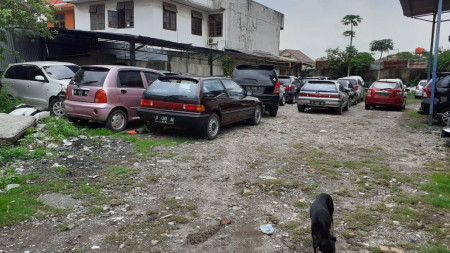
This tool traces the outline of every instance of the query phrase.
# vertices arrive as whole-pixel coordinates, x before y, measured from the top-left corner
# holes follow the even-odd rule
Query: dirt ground
[[[444,161],[450,155],[438,133],[416,126],[425,120],[408,116],[420,106],[417,102],[408,105],[403,112],[382,109],[364,110],[364,102],[352,107],[341,116],[326,111],[316,110],[299,113],[295,105],[281,107],[276,118],[266,115],[259,126],[250,126],[242,123],[224,127],[217,140],[207,141],[182,130],[171,130],[160,133],[139,134],[139,138],[151,140],[175,137],[189,137],[188,141],[174,145],[156,145],[143,152],[135,148],[137,144],[108,136],[72,139],[72,150],[60,151],[58,157],[46,162],[16,161],[13,166],[22,168],[26,171],[39,171],[52,166],[60,166],[69,170],[59,178],[88,187],[96,187],[100,191],[74,196],[63,191],[43,195],[39,198],[49,205],[67,210],[61,214],[35,218],[17,225],[0,228],[0,252],[312,252],[309,213],[309,205],[320,192],[329,193],[334,199],[336,247],[338,252],[378,252],[382,249],[400,252],[420,252],[437,244],[450,245],[450,214],[444,209],[438,209],[414,199],[426,194],[420,186],[428,182],[434,172],[449,169],[428,165],[433,161]],[[272,236],[262,233],[259,226],[271,224],[275,230]]]

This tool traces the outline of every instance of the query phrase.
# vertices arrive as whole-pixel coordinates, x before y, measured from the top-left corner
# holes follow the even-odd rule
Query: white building
[[[75,29],[80,30],[138,35],[166,40],[174,42],[191,44],[195,46],[221,50],[230,49],[247,52],[262,51],[278,56],[279,50],[280,32],[283,28],[285,15],[251,0],[134,0],[122,1],[118,0],[100,1],[78,0],[63,0],[66,2],[75,4]]]

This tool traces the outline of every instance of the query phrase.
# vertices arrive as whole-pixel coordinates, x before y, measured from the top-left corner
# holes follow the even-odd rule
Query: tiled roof
[[[291,57],[296,59],[304,63],[313,63],[314,61],[309,57],[299,50],[290,49],[286,49],[284,50],[280,50],[280,56],[281,56],[285,53],[287,53],[291,55]]]

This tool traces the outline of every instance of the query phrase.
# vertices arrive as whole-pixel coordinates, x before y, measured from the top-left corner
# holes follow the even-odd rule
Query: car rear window
[[[419,84],[419,86],[425,86],[427,83],[427,81],[421,81]]]
[[[286,79],[282,78],[279,78],[280,83],[284,84],[288,84],[290,82],[290,78]]]
[[[90,67],[83,67],[76,73],[73,79],[70,83],[71,84],[86,86],[103,86],[103,83],[109,71],[110,70],[106,68]]]
[[[75,65],[53,65],[51,66],[44,66],[43,68],[45,71],[51,78],[59,80],[67,79],[71,79],[80,68],[79,66]]]
[[[198,97],[198,82],[194,80],[190,79],[168,78],[159,79],[152,83],[152,85],[145,91],[144,95],[148,96],[165,98],[169,98],[187,100],[196,100]]]
[[[401,88],[399,84],[398,83],[390,82],[374,82],[372,85],[372,87],[380,89],[394,89]]]
[[[305,85],[302,89],[302,91],[311,91],[328,92],[337,92],[336,84],[332,83],[314,82],[310,82],[306,84]]]
[[[250,69],[249,69],[235,69],[232,73],[232,78],[235,79],[252,79],[256,81],[261,80],[272,80],[272,77],[276,76],[276,75],[273,70]]]
[[[351,84],[355,86],[355,85],[359,85],[357,84],[357,80],[353,79],[338,79],[341,80],[345,80],[350,82]]]

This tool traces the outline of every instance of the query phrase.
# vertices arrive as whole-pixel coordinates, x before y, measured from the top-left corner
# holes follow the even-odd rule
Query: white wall
[[[256,50],[268,52],[274,55],[278,55],[279,49],[280,29],[283,25],[284,15],[260,4],[249,0],[184,0],[166,1],[177,5],[177,31],[163,29],[163,0],[134,0],[134,28],[122,28],[120,29],[107,27],[107,11],[116,9],[117,0],[112,0],[108,1],[97,1],[90,3],[77,3],[75,6],[75,25],[76,29],[85,30],[90,30],[90,20],[89,5],[94,4],[105,4],[105,30],[100,30],[104,32],[119,33],[139,35],[182,43],[192,44],[194,46],[217,49],[222,50],[226,48],[248,51],[252,51]],[[220,13],[220,10],[210,12],[195,8],[200,6],[213,7],[215,8],[221,6],[224,10],[224,25],[223,37],[218,38],[218,45],[208,45],[208,14]],[[202,36],[191,35],[191,10],[195,10],[203,13],[203,23]]]

